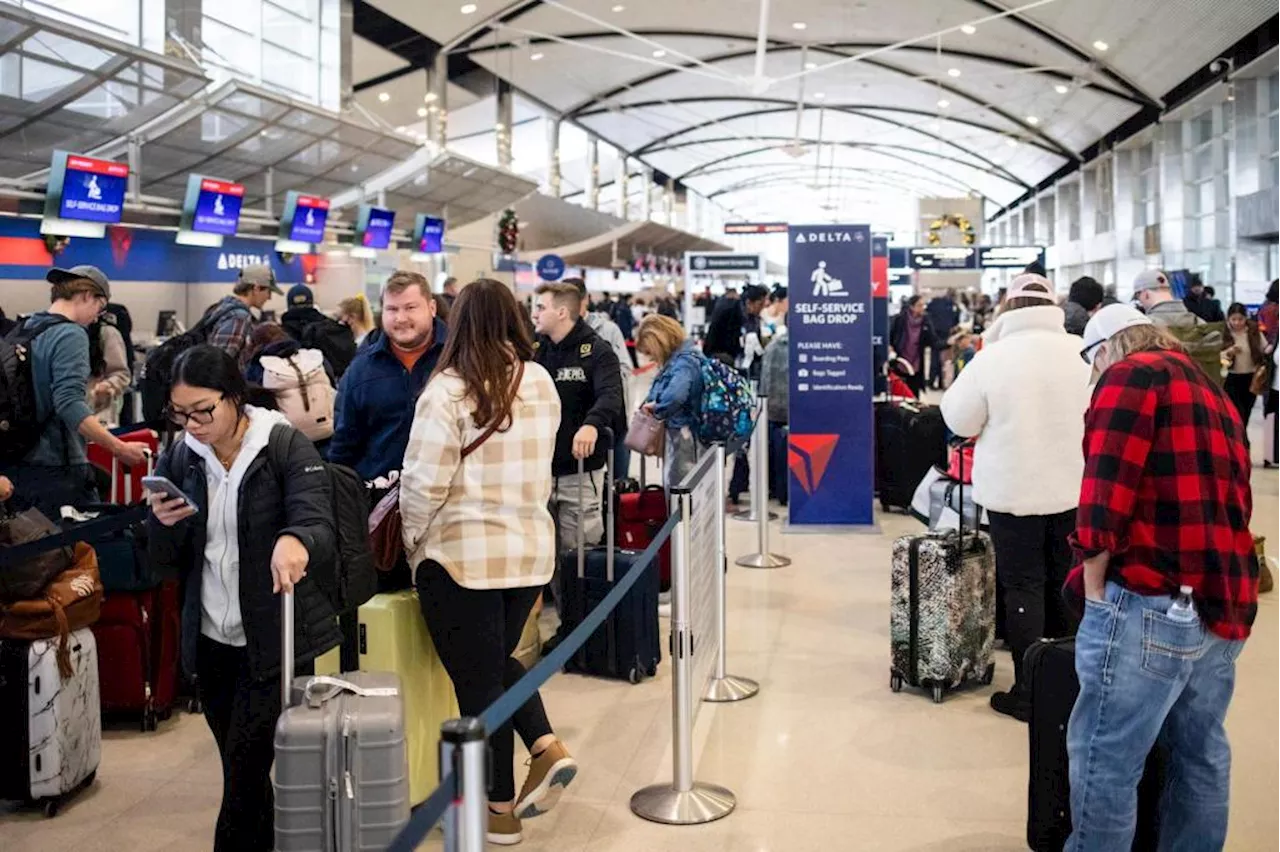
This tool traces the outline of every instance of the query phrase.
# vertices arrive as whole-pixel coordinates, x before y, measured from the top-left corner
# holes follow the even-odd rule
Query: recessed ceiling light
[[[391,97],[389,93],[384,91],[384,92],[379,93],[378,98],[379,102],[385,103],[390,101]]]
[[[1034,116],[1026,116],[1026,122],[1031,125],[1038,125],[1039,121],[1038,117]]]
[[[428,110],[424,107],[420,107],[417,111],[417,115],[421,118],[425,118],[428,114]]]
[[[818,68],[818,64],[815,62],[808,62],[804,65],[806,70],[814,70]]]
[[[1008,138],[1005,143],[1010,147],[1016,147],[1018,143],[1016,139],[1012,138]]]
[[[625,10],[625,6],[620,4],[612,7],[612,11],[615,13],[619,13]]]
[[[1093,47],[1099,51],[1108,51],[1109,45],[1104,41],[1098,40],[1093,43]]]
[[[664,50],[660,49],[654,51],[652,55],[655,58],[664,58],[668,53]]]
[[[962,73],[960,69],[956,68],[950,68],[947,72],[948,76],[955,78],[960,77]]]
[[[530,57],[531,61],[539,61],[544,58],[544,53],[534,53]]]
[[[424,102],[431,103],[437,100],[437,94],[434,92],[428,92],[424,97]]]
[[[977,29],[972,25],[965,25],[961,27],[961,32],[967,35],[972,35],[976,33]]]
[[[397,133],[403,134],[407,132],[407,128],[404,126],[399,126],[395,129]]]
[[[803,30],[807,29],[807,23],[798,21],[792,23],[792,28],[796,30]]]
[[[826,97],[825,93],[821,92],[816,92],[813,96],[815,100],[822,100]]]
[[[1054,90],[1059,94],[1065,95],[1069,92],[1069,88],[1066,84],[1059,84],[1055,85]]]
[[[469,15],[475,13],[477,10],[477,5],[473,3],[468,3],[461,6],[460,13],[464,15]]]
[[[937,106],[944,109],[950,106],[950,101],[945,99],[941,99],[937,102]]]
[[[357,172],[360,167],[358,163],[352,163],[350,166],[350,172]]]

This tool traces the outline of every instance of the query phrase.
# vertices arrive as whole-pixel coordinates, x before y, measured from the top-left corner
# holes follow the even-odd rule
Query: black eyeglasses
[[[214,414],[224,397],[220,396],[217,401],[208,407],[187,412],[175,410],[172,406],[166,406],[163,412],[165,418],[177,426],[185,427],[189,421],[201,425],[209,425],[214,420]]]
[[[1104,340],[1100,340],[1091,344],[1080,351],[1080,356],[1085,363],[1092,366],[1094,358],[1094,350],[1100,345],[1106,341]]]

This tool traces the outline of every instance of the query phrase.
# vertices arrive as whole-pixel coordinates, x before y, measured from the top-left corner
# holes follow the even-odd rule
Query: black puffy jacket
[[[332,516],[332,495],[329,477],[312,442],[291,427],[277,424],[273,430],[289,430],[288,443],[272,441],[252,462],[241,483],[238,499],[239,597],[252,679],[263,680],[279,676],[281,656],[281,602],[272,590],[271,557],[277,537],[285,533],[298,537],[310,555],[307,575],[295,588],[295,662],[304,664],[339,644],[341,638],[334,611],[323,588],[332,588],[335,578],[322,575],[333,568],[322,555],[334,552],[336,542]],[[155,475],[167,477],[198,503],[198,514],[169,528],[149,517],[148,546],[151,562],[159,572],[180,576],[184,583],[182,614],[182,662],[189,676],[196,672],[196,648],[201,629],[201,592],[207,518],[208,492],[204,461],[179,439],[160,457]],[[269,457],[276,442],[286,448],[274,465]]]

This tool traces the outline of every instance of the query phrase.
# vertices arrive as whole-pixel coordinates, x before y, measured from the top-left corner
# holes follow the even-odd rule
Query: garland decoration
[[[513,253],[517,250],[519,229],[517,214],[513,209],[505,209],[499,218],[497,239],[500,250],[507,255]]]
[[[965,216],[958,214],[945,214],[931,222],[928,237],[928,243],[935,246],[941,244],[941,231],[948,227],[954,227],[961,232],[963,246],[973,245],[977,238],[972,224]]]

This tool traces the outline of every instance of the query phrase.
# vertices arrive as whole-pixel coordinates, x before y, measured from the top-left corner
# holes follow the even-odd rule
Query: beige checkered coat
[[[459,585],[473,590],[539,586],[549,582],[554,571],[555,541],[553,521],[547,507],[552,487],[552,461],[561,408],[558,392],[549,374],[539,364],[526,363],[510,430],[496,432],[463,461],[461,450],[484,433],[472,423],[472,406],[463,399],[463,383],[457,375],[446,372],[432,379],[419,398],[402,471],[400,503],[405,547],[414,568],[428,559],[441,563]]]

